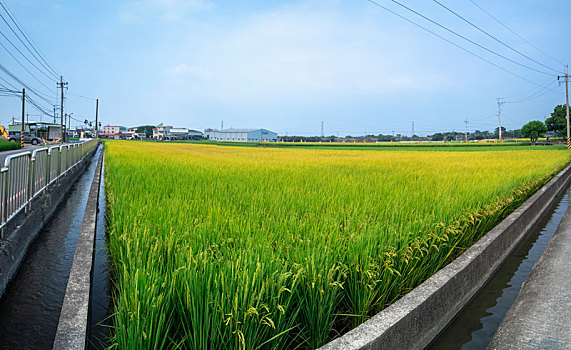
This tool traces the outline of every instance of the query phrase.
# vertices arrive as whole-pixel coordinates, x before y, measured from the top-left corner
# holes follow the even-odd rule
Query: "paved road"
[[[571,349],[571,209],[568,209],[554,235],[529,277],[523,285],[519,295],[503,321],[487,349],[552,349],[556,350]]]

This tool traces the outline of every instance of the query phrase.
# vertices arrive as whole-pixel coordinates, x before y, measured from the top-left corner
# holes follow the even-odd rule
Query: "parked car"
[[[24,142],[27,143],[31,143],[32,145],[36,145],[42,143],[42,139],[36,136],[32,135],[28,132],[24,132]],[[9,131],[9,135],[8,140],[12,142],[20,142],[21,138],[21,131]]]

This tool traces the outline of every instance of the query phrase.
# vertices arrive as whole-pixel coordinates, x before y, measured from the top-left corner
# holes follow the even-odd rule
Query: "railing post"
[[[28,174],[29,178],[28,183],[28,191],[27,200],[29,201],[32,197],[35,192],[35,184],[34,184],[36,169],[36,163],[35,158],[34,158],[30,156],[29,165],[29,169]]]
[[[2,218],[2,223],[6,222],[7,216],[7,202],[8,182],[7,180],[8,170],[2,171],[6,168],[3,168],[1,172],[2,180],[3,194],[2,199],[1,199],[3,203]]]
[[[61,176],[62,170],[61,172],[62,162],[62,155],[61,157],[62,150],[61,146],[59,146],[58,153],[58,176],[57,176],[58,178],[60,174]]]

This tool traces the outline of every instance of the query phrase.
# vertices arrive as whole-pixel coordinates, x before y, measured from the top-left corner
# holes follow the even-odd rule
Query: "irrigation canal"
[[[55,334],[90,188],[97,164],[93,160],[86,171],[72,187],[65,202],[60,207],[57,214],[43,229],[30,247],[25,260],[0,301],[0,349],[51,349]],[[541,220],[536,224],[534,229],[517,247],[487,284],[434,342],[430,345],[428,349],[485,349],[517,296],[522,284],[527,278],[555,231],[571,202],[571,187],[558,200]],[[96,234],[96,247],[92,286],[88,349],[100,349],[105,347],[105,340],[109,333],[110,291],[108,255],[105,246],[105,200],[104,181],[100,185],[99,209]],[[101,147],[95,155],[94,159],[99,158]]]
[[[483,288],[433,343],[427,348],[431,350],[460,349],[466,350],[486,349],[505,316],[517,297],[523,284],[530,274],[533,267],[539,259],[556,230],[571,202],[571,188],[568,188],[561,197],[556,199],[552,207],[535,226],[533,230],[522,240],[490,280]]]
[[[92,160],[85,172],[72,187],[66,199],[60,206],[51,221],[42,229],[37,238],[32,244],[18,272],[9,285],[4,296],[0,301],[0,349],[51,349],[54,340],[63,301],[90,188],[96,168],[96,162]],[[107,291],[106,265],[107,254],[102,248],[105,239],[104,230],[104,210],[98,213],[97,252],[95,259],[93,295],[98,294],[99,298],[92,303],[92,319],[102,320],[105,316],[108,308]],[[91,328],[94,339],[100,339],[103,327],[94,324]],[[93,159],[98,159],[101,152],[100,146]],[[99,341],[90,347],[95,348]],[[103,202],[100,209],[104,209],[104,200]]]

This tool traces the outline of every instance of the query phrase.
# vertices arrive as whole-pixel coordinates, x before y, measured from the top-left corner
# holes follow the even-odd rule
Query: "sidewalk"
[[[487,349],[538,349],[571,350],[571,207],[565,214],[551,240],[523,286],[515,302],[508,312]]]

